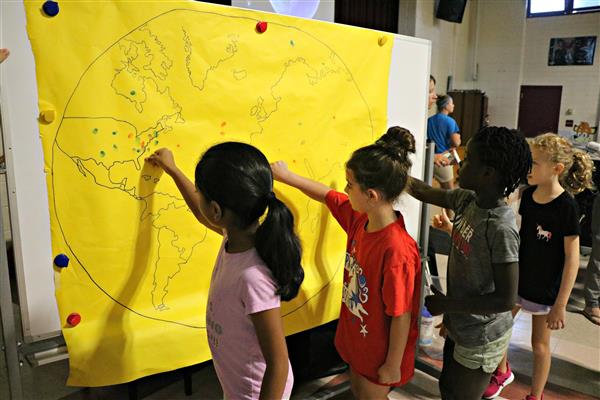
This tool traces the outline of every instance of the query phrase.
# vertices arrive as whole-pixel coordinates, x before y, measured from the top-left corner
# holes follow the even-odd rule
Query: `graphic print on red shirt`
[[[362,304],[366,304],[369,298],[366,278],[354,255],[355,253],[355,241],[352,241],[350,253],[346,253],[345,268],[345,272],[344,276],[349,278],[349,280],[344,279],[342,297],[342,301],[350,312],[360,320],[360,333],[364,336],[368,335],[367,326],[362,315],[368,315],[368,313]]]

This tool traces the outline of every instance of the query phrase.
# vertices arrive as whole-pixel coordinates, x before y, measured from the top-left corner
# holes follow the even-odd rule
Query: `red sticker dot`
[[[256,24],[256,28],[257,32],[262,33],[264,33],[267,29],[268,25],[266,21],[261,21]]]
[[[77,326],[81,321],[81,316],[77,313],[71,313],[67,318],[67,324],[74,327],[75,326]]]

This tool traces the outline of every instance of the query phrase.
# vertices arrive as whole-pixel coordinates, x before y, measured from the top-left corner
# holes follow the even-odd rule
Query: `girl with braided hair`
[[[215,369],[226,399],[281,399],[290,397],[293,381],[293,375],[288,356],[280,312],[280,300],[288,301],[296,297],[304,277],[301,261],[301,248],[299,239],[294,232],[294,221],[291,210],[274,195],[272,173],[266,157],[256,148],[247,144],[235,142],[224,142],[211,147],[202,155],[195,169],[195,184],[190,181],[176,165],[171,151],[165,148],[158,150],[147,159],[151,164],[162,169],[173,179],[195,217],[209,229],[224,237],[212,274],[206,314],[207,335]]]
[[[403,216],[393,208],[393,203],[404,190],[408,180],[411,164],[409,153],[415,153],[415,142],[411,133],[404,128],[392,127],[374,144],[356,150],[346,165],[346,193],[340,193],[323,184],[295,174],[281,161],[271,164],[275,179],[298,189],[311,198],[326,204],[331,212],[348,236],[341,311],[334,344],[341,357],[350,365],[351,389],[357,399],[387,399],[390,387],[403,385],[411,379],[414,373],[414,366],[421,281],[419,253],[416,243],[406,231]]]
[[[519,239],[514,212],[506,202],[506,197],[513,192],[531,168],[531,154],[525,139],[519,132],[502,127],[484,127],[469,141],[464,159],[461,163],[458,176],[461,189],[447,190],[434,188],[412,177],[407,191],[419,200],[454,210],[455,217],[451,235],[452,243],[448,262],[446,295],[432,286],[433,295],[425,297],[425,305],[432,315],[444,314],[440,335],[446,337],[444,348],[443,367],[439,382],[440,391],[443,400],[480,400],[487,386],[491,375],[506,352],[510,340],[513,322],[510,310],[514,307],[518,286],[518,265]]]
[[[532,345],[534,358],[531,391],[526,400],[541,400],[551,365],[550,338],[552,330],[564,329],[566,306],[578,272],[580,260],[579,249],[579,216],[577,204],[572,196],[591,186],[593,163],[587,154],[574,149],[567,140],[553,133],[546,133],[531,139],[530,144],[534,164],[527,178],[530,186],[522,194],[519,211],[521,215],[519,263],[519,285],[517,307],[512,311],[515,316],[519,310],[532,314]],[[492,376],[483,398],[492,399],[499,395],[503,388],[515,379],[505,356]]]

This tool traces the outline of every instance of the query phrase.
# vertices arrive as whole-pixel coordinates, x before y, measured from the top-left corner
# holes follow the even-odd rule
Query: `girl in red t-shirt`
[[[335,342],[336,348],[344,360],[350,365],[351,387],[356,398],[386,399],[391,387],[405,384],[414,375],[414,356],[418,333],[417,324],[421,284],[420,261],[417,245],[406,231],[402,215],[393,209],[393,203],[404,190],[408,180],[411,163],[408,154],[415,151],[414,137],[408,130],[393,126],[374,144],[356,150],[346,165],[346,194],[337,192],[329,187],[289,171],[286,164],[281,161],[272,164],[274,179],[297,188],[313,199],[325,203],[348,236],[342,302]]]

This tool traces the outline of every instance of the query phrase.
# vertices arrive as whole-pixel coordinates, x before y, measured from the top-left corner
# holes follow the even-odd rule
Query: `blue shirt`
[[[456,121],[452,118],[442,113],[439,113],[428,118],[427,129],[427,138],[436,143],[435,153],[440,154],[450,149],[450,139],[451,135],[460,131]]]

